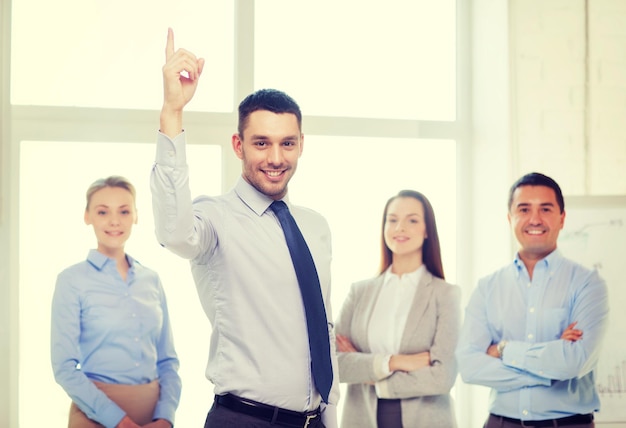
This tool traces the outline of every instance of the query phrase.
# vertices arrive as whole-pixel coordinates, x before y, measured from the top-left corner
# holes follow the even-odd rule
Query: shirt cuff
[[[385,378],[391,375],[392,373],[389,367],[390,360],[392,356],[392,354],[390,354],[385,356],[382,360],[382,364],[380,368],[382,374],[381,378]]]
[[[321,416],[322,422],[326,428],[337,428],[338,426],[337,407],[333,404],[323,404],[323,402],[321,406],[322,410]]]
[[[375,354],[372,364],[372,368],[374,375],[377,380],[381,380],[388,377],[393,373],[389,369],[389,362],[392,355]]]
[[[388,379],[384,379],[380,381],[379,381],[374,384],[375,391],[378,398],[385,399],[392,399],[389,388],[389,383]]]
[[[186,154],[185,133],[182,132],[172,139],[159,131],[157,137],[156,154],[155,163],[161,165],[172,167],[186,167]]]

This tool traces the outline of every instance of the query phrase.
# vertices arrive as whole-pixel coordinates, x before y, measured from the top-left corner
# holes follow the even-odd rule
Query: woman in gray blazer
[[[377,277],[353,284],[341,310],[336,326],[340,382],[349,384],[343,408],[341,428],[447,428],[456,426],[450,390],[456,381],[457,369],[454,354],[460,327],[460,288],[444,281],[439,241],[433,209],[427,198],[422,193],[404,189],[386,203],[383,216],[381,246],[382,252],[380,271]]]

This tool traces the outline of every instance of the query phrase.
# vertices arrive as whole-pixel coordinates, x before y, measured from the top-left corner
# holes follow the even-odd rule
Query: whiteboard
[[[597,269],[608,285],[610,311],[608,328],[596,374],[596,384],[601,402],[601,410],[596,415],[596,421],[605,423],[626,422],[626,200],[625,196],[615,197],[570,197],[565,199],[566,218],[564,227],[559,236],[558,247],[562,250],[563,255],[588,267]]]

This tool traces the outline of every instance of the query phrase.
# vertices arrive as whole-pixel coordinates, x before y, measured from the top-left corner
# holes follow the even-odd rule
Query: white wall
[[[566,195],[618,195],[626,193],[626,129],[623,124],[626,113],[626,3],[622,0],[512,0],[511,5],[511,39],[512,91],[513,144],[515,156],[514,168],[521,173],[533,170],[544,171],[559,181]]]
[[[491,0],[473,0],[472,5],[472,95],[473,203],[472,252],[469,256],[474,266],[472,284],[465,287],[465,302],[478,278],[509,261],[514,248],[506,220],[506,199],[509,186],[516,178],[530,171],[541,171],[555,178],[561,185],[566,196],[579,195],[626,195],[626,129],[623,125],[626,112],[626,2],[619,0],[513,0],[506,2]],[[480,428],[487,415],[487,389],[475,386],[461,385],[458,399],[464,400],[458,404],[460,427]],[[610,424],[616,428],[626,427],[626,424]]]

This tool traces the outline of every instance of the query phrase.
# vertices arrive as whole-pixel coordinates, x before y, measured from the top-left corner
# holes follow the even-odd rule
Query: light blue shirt
[[[600,403],[595,384],[594,370],[597,364],[602,340],[606,331],[608,315],[608,300],[606,284],[597,273],[563,257],[556,249],[534,267],[532,281],[519,255],[511,264],[480,280],[468,304],[457,350],[460,373],[465,382],[490,387],[490,412],[497,415],[525,420],[537,420],[559,418],[598,411]],[[582,339],[575,342],[560,339],[561,333],[574,321],[583,333]],[[487,347],[502,340],[508,340],[501,360],[486,354]]]
[[[154,419],[165,419],[173,423],[181,392],[181,381],[177,372],[179,363],[174,347],[165,295],[158,275],[127,255],[130,268],[125,282],[117,271],[116,262],[96,250],[90,250],[87,260],[66,269],[58,275],[52,303],[51,334],[51,357],[55,379],[83,412],[90,418],[107,427],[115,427],[125,415],[124,411],[93,384],[92,380],[113,384],[143,384],[158,379],[160,386],[160,397],[154,413]]]
[[[299,287],[282,228],[269,206],[274,201],[240,178],[231,192],[216,197],[200,196],[191,202],[185,153],[185,133],[180,134],[173,140],[159,132],[156,159],[151,178],[156,234],[160,243],[179,256],[189,259],[201,303],[212,326],[210,351],[206,373],[207,378],[213,383],[215,394],[231,393],[268,404],[296,411],[303,411],[316,408],[321,400],[312,380],[306,320]],[[318,272],[329,323],[329,336],[334,373],[337,369],[330,297],[331,236],[327,222],[320,214],[308,209],[292,205],[286,201],[309,246]],[[336,413],[334,406],[338,397],[338,384],[336,374],[326,412]],[[197,332],[199,338],[205,338],[204,332]]]

